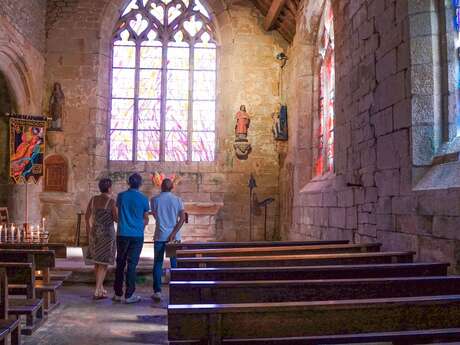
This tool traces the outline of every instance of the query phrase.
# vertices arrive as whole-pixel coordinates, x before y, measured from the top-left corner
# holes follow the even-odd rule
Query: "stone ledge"
[[[460,187],[460,162],[457,161],[448,163],[436,165],[430,168],[428,171],[413,188],[414,191],[437,190],[441,189],[458,188]]]
[[[333,173],[326,173],[326,174],[314,178],[308,183],[300,190],[300,193],[319,193],[327,191],[334,190],[335,189],[335,185],[336,175]]]
[[[55,192],[43,192],[39,194],[40,201],[44,203],[65,204],[73,204],[73,194],[71,193]]]
[[[191,203],[185,203],[185,211],[191,215],[216,215],[219,211],[224,205],[224,203],[197,203],[193,202]]]

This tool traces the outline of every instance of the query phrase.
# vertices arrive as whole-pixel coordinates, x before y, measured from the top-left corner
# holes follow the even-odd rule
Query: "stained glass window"
[[[208,12],[200,0],[130,0],[116,26],[113,43],[112,76],[112,92],[110,130],[110,160],[119,161],[213,161],[215,156],[216,46],[213,26]]]
[[[335,69],[334,46],[334,31],[333,20],[334,18],[331,6],[330,1],[327,1],[325,10],[322,21],[321,38],[319,50],[319,57],[321,62],[320,66],[319,85],[320,90],[319,93],[320,101],[319,107],[318,132],[318,141],[315,168],[316,175],[321,175],[327,172],[333,171],[334,157],[334,110],[335,88]]]

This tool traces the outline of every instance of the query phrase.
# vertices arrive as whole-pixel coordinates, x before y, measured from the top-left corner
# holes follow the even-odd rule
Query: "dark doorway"
[[[8,158],[9,156],[8,133],[8,119],[5,114],[8,113],[12,113],[15,109],[15,105],[11,90],[5,77],[1,72],[0,74],[0,207],[6,207],[8,202],[9,178],[8,169],[9,171],[9,162]]]

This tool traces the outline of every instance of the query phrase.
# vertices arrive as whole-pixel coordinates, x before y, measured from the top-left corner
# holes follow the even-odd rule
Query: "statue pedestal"
[[[216,241],[217,239],[216,216],[224,204],[222,203],[196,203],[193,202],[189,203],[185,203],[185,210],[189,216],[189,223],[185,225],[182,231],[182,239],[184,242],[197,241],[205,242],[210,241]]]
[[[46,137],[48,145],[52,148],[57,147],[55,146],[60,145],[64,144],[64,135],[63,131],[53,130],[48,130],[46,134]]]

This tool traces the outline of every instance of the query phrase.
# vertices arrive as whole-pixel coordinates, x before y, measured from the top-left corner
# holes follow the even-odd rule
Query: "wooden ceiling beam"
[[[269,31],[269,30],[273,29],[274,26],[287,0],[273,0],[271,4],[270,8],[266,16],[264,26],[265,30]]]

